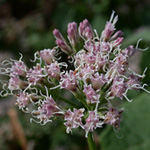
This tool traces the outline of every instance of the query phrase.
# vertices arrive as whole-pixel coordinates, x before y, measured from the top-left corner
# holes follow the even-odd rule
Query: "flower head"
[[[50,50],[52,49],[43,49],[45,50],[41,50],[39,53],[40,57],[44,60],[45,63],[49,65],[54,61],[54,57],[55,51],[54,49]]]
[[[145,77],[145,72],[141,75],[138,74],[131,70],[129,66],[131,57],[139,50],[138,45],[135,47],[131,45],[123,49],[121,48],[123,40],[123,32],[119,30],[116,30],[115,25],[118,20],[118,16],[114,16],[114,11],[102,32],[99,36],[97,31],[93,30],[87,19],[85,19],[77,25],[76,21],[68,24],[66,39],[57,28],[53,30],[53,34],[56,40],[56,46],[51,49],[45,49],[35,53],[33,62],[36,63],[29,68],[22,60],[22,54],[19,61],[10,59],[10,61],[4,61],[1,63],[0,74],[9,77],[9,81],[0,80],[3,89],[0,93],[0,96],[15,95],[17,99],[16,103],[24,112],[28,112],[32,114],[33,118],[31,119],[39,123],[44,124],[51,122],[54,117],[60,117],[64,119],[67,133],[71,132],[75,128],[82,128],[85,132],[85,137],[88,137],[88,132],[94,132],[94,129],[101,128],[103,124],[109,124],[115,127],[119,128],[122,120],[122,108],[120,111],[114,102],[113,102],[115,98],[122,100],[125,99],[130,102],[132,101],[128,99],[127,94],[128,90],[137,90],[142,89],[150,94],[150,92],[144,88],[147,84],[143,84],[141,80]],[[60,57],[61,51],[65,53]],[[69,92],[71,92],[71,97],[69,93]]]
[[[115,127],[119,128],[120,127],[120,123],[122,120],[122,112],[124,111],[120,110],[119,110],[115,108],[110,108],[108,112],[106,113],[104,122],[107,124],[113,125]]]
[[[12,66],[11,71],[11,75],[15,75],[18,76],[16,75],[20,76],[24,76],[25,75],[27,71],[27,67],[23,61],[15,61],[13,65]]]
[[[86,138],[88,134],[88,132],[93,132],[93,130],[99,127],[100,128],[101,128],[103,124],[100,120],[100,118],[99,114],[98,114],[94,111],[89,111],[89,115],[87,119],[86,120],[86,125],[85,123],[84,128],[86,132]]]
[[[38,119],[40,122],[41,123],[45,124],[46,123],[50,121],[51,121],[51,119],[54,115],[58,113],[59,115],[60,111],[60,110],[56,103],[51,96],[49,97],[48,97],[42,101],[42,105],[41,103],[40,106],[39,105],[38,110],[35,110],[31,113],[35,115],[34,117]]]
[[[43,75],[44,77],[43,72],[43,67],[42,69],[38,63],[37,65],[33,67],[33,70],[31,67],[27,73],[27,76],[26,76],[29,83],[35,85],[42,80]]]
[[[66,130],[68,134],[71,130],[72,132],[72,128],[76,128],[80,127],[78,126],[83,127],[82,121],[82,117],[84,116],[83,112],[86,110],[84,109],[80,108],[82,109],[76,110],[78,109],[74,109],[73,112],[69,109],[65,114],[65,116],[64,120],[68,121],[64,123],[67,128]]]
[[[16,102],[17,100],[16,104],[20,107],[18,108],[21,109],[25,108],[30,101],[31,97],[28,93],[24,92],[20,92],[16,95],[17,99]]]

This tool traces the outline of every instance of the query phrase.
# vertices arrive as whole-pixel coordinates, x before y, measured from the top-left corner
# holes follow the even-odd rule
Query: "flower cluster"
[[[105,124],[109,124],[119,129],[123,110],[118,108],[112,103],[115,98],[124,99],[130,102],[127,96],[128,90],[137,90],[142,89],[148,92],[144,87],[146,85],[141,82],[145,75],[145,70],[142,76],[129,69],[130,59],[138,49],[138,47],[130,46],[124,49],[121,49],[121,45],[123,41],[123,31],[116,31],[115,25],[119,16],[115,16],[113,11],[110,19],[106,24],[104,29],[101,35],[98,35],[97,31],[93,30],[87,19],[83,20],[78,27],[76,22],[69,23],[67,31],[68,34],[66,39],[56,28],[53,32],[57,46],[51,49],[45,49],[35,53],[33,62],[34,64],[30,69],[22,60],[22,56],[18,61],[16,60],[4,61],[1,63],[0,74],[8,76],[9,78],[8,82],[1,81],[3,89],[0,93],[1,96],[14,95],[17,97],[16,104],[25,112],[33,114],[31,119],[39,123],[44,124],[48,122],[52,122],[54,117],[59,117],[64,118],[64,123],[67,133],[71,132],[72,129],[81,127],[85,132],[85,136],[87,137],[89,132],[93,132],[97,128],[101,128]],[[78,102],[77,103],[63,97],[63,93],[65,90],[71,92],[72,94]],[[64,53],[68,56],[66,58],[60,57],[60,53]],[[63,103],[66,103],[64,108]]]

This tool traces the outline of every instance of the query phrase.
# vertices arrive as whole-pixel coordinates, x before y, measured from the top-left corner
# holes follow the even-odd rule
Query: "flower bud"
[[[115,14],[114,10],[109,21],[106,23],[105,28],[102,33],[102,37],[104,40],[105,41],[109,41],[109,40],[111,36],[114,32],[116,29],[115,30],[115,25],[118,20],[118,16],[117,15],[114,19],[114,12]]]
[[[79,28],[79,33],[81,37],[86,39],[90,39],[94,38],[94,35],[91,27],[87,19],[84,19],[86,20],[82,20],[84,21],[80,23]]]
[[[116,32],[110,39],[112,41],[120,37],[123,37],[124,35],[124,33],[120,30]]]
[[[78,35],[77,28],[77,24],[74,22],[68,24],[68,28],[67,33],[68,31],[68,36],[70,43],[74,48],[76,44],[77,44],[78,40]]]
[[[60,40],[56,40],[56,44],[59,46],[62,51],[68,55],[72,53],[73,51],[72,50],[64,41]]]
[[[113,43],[113,47],[117,47],[117,46],[121,45],[122,41],[123,43],[124,38],[122,37],[120,37],[116,39]]]
[[[60,30],[54,29],[53,32],[54,37],[58,40],[60,40],[64,41],[64,39],[60,32],[58,31]]]

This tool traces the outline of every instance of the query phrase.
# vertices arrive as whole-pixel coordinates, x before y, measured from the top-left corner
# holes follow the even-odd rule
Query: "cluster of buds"
[[[85,132],[85,136],[87,137],[89,132],[93,132],[97,128],[102,128],[103,124],[109,124],[116,128],[120,128],[120,123],[122,119],[122,114],[123,110],[114,105],[113,100],[116,98],[123,100],[131,101],[127,96],[128,90],[137,90],[142,89],[148,92],[144,87],[146,85],[141,82],[145,75],[145,70],[142,76],[129,69],[130,59],[138,49],[138,47],[130,46],[124,49],[121,49],[121,45],[123,41],[123,31],[116,31],[115,25],[118,19],[113,12],[110,19],[106,24],[102,34],[99,36],[95,29],[94,31],[86,18],[77,28],[77,23],[73,22],[68,24],[67,35],[68,40],[63,37],[59,30],[54,29],[53,33],[56,40],[57,46],[51,49],[45,49],[35,53],[33,63],[34,65],[30,68],[22,61],[22,57],[18,60],[6,60],[1,63],[0,74],[8,76],[9,78],[8,82],[1,80],[3,90],[0,93],[1,96],[13,95],[16,96],[16,103],[24,112],[31,113],[32,117],[31,120],[39,123],[44,124],[48,122],[52,122],[54,117],[59,117],[63,118],[67,133],[71,132],[75,128],[82,128]],[[78,102],[75,102],[69,99],[63,97],[63,93],[65,90],[71,92],[72,94]],[[67,54],[60,57],[61,53]],[[67,58],[62,57],[67,55]]]

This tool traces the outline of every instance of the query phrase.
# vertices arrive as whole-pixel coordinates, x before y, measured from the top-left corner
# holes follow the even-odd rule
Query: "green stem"
[[[71,101],[71,100],[66,99],[61,96],[57,94],[57,96],[56,96],[58,99],[63,101],[71,105],[72,106],[77,107],[75,108],[79,108],[79,106]]]
[[[88,134],[87,140],[89,148],[89,150],[96,150],[96,146],[94,140],[93,135],[90,131]]]
[[[84,99],[80,99],[80,100],[82,103],[87,109],[88,111],[89,109],[89,108],[85,100]]]
[[[55,99],[55,98],[60,100],[76,108],[79,108],[79,106],[75,103],[70,100],[67,99],[58,94],[59,93],[61,92],[57,90],[59,89],[57,89],[49,90],[48,88],[49,93],[51,94],[54,99]],[[43,86],[39,86],[35,88],[37,88],[40,89],[43,94],[46,94],[46,91],[44,87]],[[49,83],[47,81],[47,87]],[[44,84],[46,84],[45,82]]]

